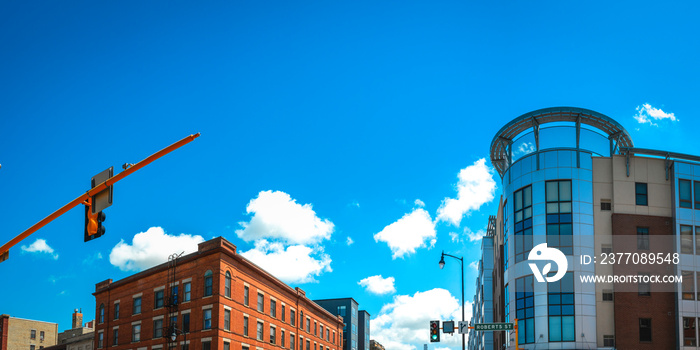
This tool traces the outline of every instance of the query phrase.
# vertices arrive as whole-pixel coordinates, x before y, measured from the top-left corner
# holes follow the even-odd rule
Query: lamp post
[[[463,257],[458,258],[458,257],[449,254],[445,254],[443,250],[442,252],[441,258],[439,264],[440,269],[443,269],[445,264],[444,257],[445,256],[451,257],[456,259],[460,261],[461,267],[461,300],[462,318],[462,322],[466,321],[465,320],[464,299],[464,276]],[[462,350],[465,350],[465,335],[463,332],[462,337]]]
[[[174,327],[172,327],[172,332],[170,335],[170,339],[174,344],[175,342],[175,349],[177,350],[177,345],[176,341],[177,337],[179,334],[183,334],[184,338],[184,340],[183,344],[187,346],[187,349],[189,349],[189,347],[187,343],[186,342],[186,332],[184,332]]]

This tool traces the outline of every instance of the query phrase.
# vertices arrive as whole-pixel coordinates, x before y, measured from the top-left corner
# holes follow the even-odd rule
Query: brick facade
[[[652,292],[646,296],[631,292],[614,292],[615,334],[615,346],[620,349],[656,350],[665,349],[676,349],[675,298],[675,294],[670,292],[654,292],[655,285],[651,284]],[[649,227],[649,236],[662,235],[673,235],[672,217],[623,214],[612,214],[613,236],[620,235],[637,235],[637,227]],[[651,342],[640,342],[639,318],[651,319]],[[656,266],[644,265],[643,268],[652,274],[667,275],[666,267],[660,265]],[[614,266],[614,275],[623,275],[630,274],[622,266]]]
[[[220,237],[200,244],[197,252],[181,257],[177,264],[175,284],[178,288],[178,311],[167,316],[167,307],[156,307],[155,292],[163,289],[165,305],[170,295],[171,286],[167,286],[168,264],[162,264],[116,282],[108,280],[96,284],[96,312],[95,339],[96,349],[133,350],[147,350],[170,349],[169,341],[162,337],[154,337],[154,320],[163,319],[163,334],[166,334],[170,316],[177,316],[177,329],[184,329],[183,319],[185,314],[189,314],[189,332],[177,336],[177,350],[212,350],[226,350],[290,348],[290,340],[293,336],[296,350],[315,350],[338,350],[342,341],[343,318],[332,315],[307,298],[304,291],[298,288],[293,289],[238,254],[235,245]],[[205,276],[210,271],[212,275],[212,295],[205,297]],[[231,297],[225,296],[225,284],[227,271],[231,276]],[[140,341],[132,341],[132,327],[139,324],[140,328]],[[141,313],[133,314],[134,299],[141,297]],[[225,310],[230,310],[230,328],[224,329]],[[257,325],[260,321],[263,326],[263,341],[257,339]],[[211,327],[205,330],[204,315],[211,313]],[[259,312],[257,308],[259,293],[263,296],[264,311]],[[185,298],[184,286],[189,283],[191,287],[189,302]],[[244,317],[248,317],[248,334],[244,335]],[[248,304],[244,304],[244,292],[247,286],[249,293]],[[119,317],[115,319],[115,306],[119,303]],[[100,308],[104,304],[104,320],[100,319]],[[116,346],[113,339],[115,328],[118,332]],[[275,334],[274,345],[271,338],[271,331],[274,327]],[[291,324],[291,311],[295,314],[295,323]],[[305,329],[307,317],[310,321],[310,329]],[[327,336],[319,334],[321,324]],[[274,302],[275,314],[271,315],[271,306]],[[185,336],[189,346],[183,348]],[[98,344],[102,336],[102,347]]]
[[[56,345],[57,341],[57,324],[53,323],[23,319],[9,316],[10,315],[0,315],[0,350],[29,350],[33,347],[37,350]]]

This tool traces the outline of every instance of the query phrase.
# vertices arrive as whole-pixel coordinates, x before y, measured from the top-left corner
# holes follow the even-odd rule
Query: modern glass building
[[[695,282],[699,279],[700,227],[700,157],[684,154],[635,147],[628,132],[616,120],[591,110],[569,106],[543,109],[524,114],[502,127],[491,141],[491,161],[501,178],[503,191],[493,233],[484,239],[474,307],[474,322],[486,323],[487,308],[493,309],[493,322],[518,322],[517,340],[515,332],[489,332],[493,337],[493,346],[486,346],[486,335],[474,331],[470,337],[470,349],[515,349],[515,343],[523,349],[696,349],[698,342],[697,325],[700,312],[700,291]],[[627,265],[624,271],[619,264],[581,263],[581,256],[599,257],[618,251],[620,238],[634,238],[633,251],[642,255],[663,245],[655,242],[669,242],[670,252],[678,254],[679,261],[663,267],[639,263]],[[624,273],[638,276],[670,275],[683,276],[683,282],[663,285],[644,282],[623,285],[600,281],[596,283],[584,282],[585,276],[612,276]],[[550,282],[543,281],[557,275],[559,265],[541,263],[535,254],[543,253],[542,244],[556,249],[566,257],[567,270],[561,272],[561,279]],[[492,299],[482,295],[488,288],[492,288]],[[490,280],[484,267],[493,267]]]

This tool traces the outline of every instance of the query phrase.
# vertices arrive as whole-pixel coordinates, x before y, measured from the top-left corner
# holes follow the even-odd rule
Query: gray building
[[[314,300],[314,302],[333,314],[343,317],[344,324],[343,333],[343,350],[369,350],[369,342],[370,338],[369,325],[369,314],[363,310],[358,310],[358,303],[352,298],[340,298],[336,299],[330,299]],[[362,326],[359,325],[362,321]]]
[[[358,338],[359,350],[370,350],[370,316],[368,312],[364,310],[360,310],[359,312],[358,327],[359,325],[358,333],[359,331]]]

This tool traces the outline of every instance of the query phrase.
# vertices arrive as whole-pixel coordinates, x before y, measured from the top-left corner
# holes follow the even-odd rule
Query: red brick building
[[[299,288],[294,289],[236,253],[236,246],[220,237],[199,244],[198,252],[178,258],[174,276],[168,262],[115,282],[110,279],[97,284],[95,293],[96,303],[95,349],[124,350],[254,350],[258,349],[337,350],[342,347],[343,318],[331,314],[306,297],[305,292]],[[175,326],[176,342],[171,342],[167,336],[173,332],[171,324]]]

